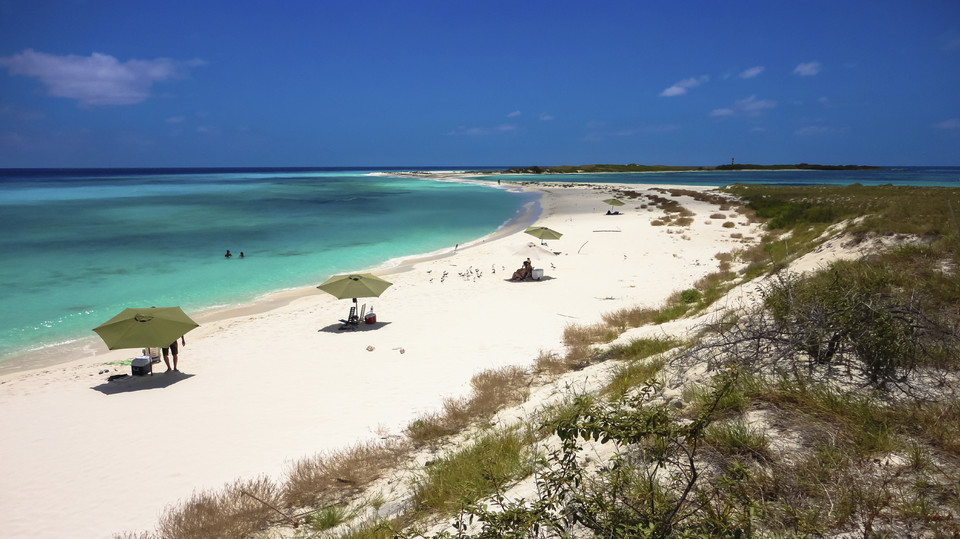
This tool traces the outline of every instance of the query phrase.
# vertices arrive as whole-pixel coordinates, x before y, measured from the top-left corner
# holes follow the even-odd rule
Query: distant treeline
[[[863,165],[825,165],[802,163],[798,164],[770,165],[740,164],[721,165],[714,168],[717,170],[776,170],[795,169],[818,170],[882,170],[883,167]]]
[[[616,164],[601,164],[552,166],[544,167],[538,166],[510,168],[503,172],[514,174],[562,174],[585,173],[626,172],[660,172],[683,171],[698,171],[761,170],[787,170],[792,169],[815,170],[882,170],[883,167],[860,165],[825,165],[801,163],[799,164],[761,165],[753,164],[728,164],[716,166],[668,166],[664,165]]]

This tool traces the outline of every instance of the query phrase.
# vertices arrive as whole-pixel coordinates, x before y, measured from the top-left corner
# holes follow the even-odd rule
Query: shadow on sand
[[[373,331],[391,323],[389,322],[378,322],[371,324],[360,323],[355,326],[347,327],[341,322],[336,323],[319,329],[318,332],[335,333],[351,333]]]
[[[174,371],[138,376],[128,376],[110,381],[105,382],[91,388],[104,394],[109,395],[134,391],[165,388],[178,382],[194,376],[195,375]]]
[[[539,282],[551,280],[555,278],[548,275],[544,275],[539,279],[534,279],[530,278],[519,280],[509,279],[504,279],[504,281],[509,282],[519,283],[530,282]]]

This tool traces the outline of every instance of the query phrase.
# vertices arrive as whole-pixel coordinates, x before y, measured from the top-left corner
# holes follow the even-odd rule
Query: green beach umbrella
[[[603,202],[608,204],[611,206],[623,206],[625,203],[615,198],[613,198],[609,199],[603,200]]]
[[[111,350],[127,348],[154,347],[167,347],[183,335],[200,325],[187,316],[178,305],[177,307],[128,308],[99,326],[93,329]]]
[[[542,245],[544,240],[549,239],[559,239],[563,234],[549,228],[541,226],[531,226],[524,231],[524,232],[540,239]]]
[[[365,297],[377,297],[393,284],[370,273],[364,273],[362,274],[354,274],[333,276],[323,283],[316,287],[334,296],[338,299]]]

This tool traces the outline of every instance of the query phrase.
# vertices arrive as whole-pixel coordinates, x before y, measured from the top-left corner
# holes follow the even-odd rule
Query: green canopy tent
[[[129,348],[154,347],[166,347],[199,325],[178,307],[128,308],[97,327],[93,329],[111,350]]]

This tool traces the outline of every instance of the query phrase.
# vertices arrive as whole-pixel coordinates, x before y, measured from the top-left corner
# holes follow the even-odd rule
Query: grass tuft
[[[609,399],[613,401],[620,399],[635,388],[648,385],[652,379],[660,372],[666,363],[662,356],[645,360],[639,359],[629,360],[614,367],[611,377],[604,390]]]
[[[472,423],[488,418],[501,408],[523,402],[529,394],[529,372],[525,369],[513,366],[479,373],[471,379],[472,393],[469,398],[449,399],[443,400],[443,413],[427,413],[408,425],[406,433],[415,446],[420,446],[434,442],[444,437],[457,433]]]
[[[769,441],[762,431],[749,427],[740,421],[732,421],[727,423],[711,425],[707,430],[705,439],[716,451],[725,456],[732,457],[747,457],[761,462],[770,460],[769,449]]]
[[[176,506],[165,510],[158,524],[158,532],[161,537],[181,539],[216,537],[244,537],[265,528],[281,517],[267,505],[248,495],[251,494],[273,506],[280,506],[280,489],[266,476],[250,480],[238,480],[219,491],[195,492],[190,498]]]
[[[468,447],[433,462],[425,468],[425,474],[415,482],[414,502],[419,509],[431,512],[454,512],[494,492],[515,478],[525,476],[533,470],[526,443],[533,441],[514,430],[489,432],[483,435]]]
[[[396,465],[408,449],[407,444],[401,441],[388,439],[357,444],[344,450],[322,453],[296,461],[289,469],[283,495],[285,503],[292,507],[305,507],[340,501],[344,496],[355,493],[374,480],[380,477],[382,471]]]

